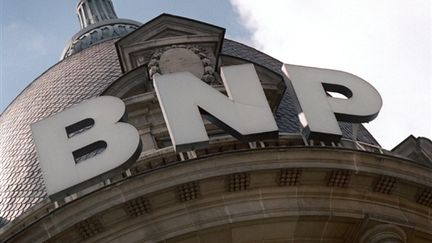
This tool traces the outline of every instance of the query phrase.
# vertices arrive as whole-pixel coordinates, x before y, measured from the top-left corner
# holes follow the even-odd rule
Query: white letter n
[[[205,83],[190,73],[186,72],[156,76],[154,80],[154,85],[170,135],[173,145],[177,152],[190,150],[207,145],[209,139],[202,120],[200,110],[212,117],[211,121],[235,137],[250,141],[254,141],[277,136],[278,129],[253,64],[246,64],[221,68],[221,74],[227,93],[228,97]]]

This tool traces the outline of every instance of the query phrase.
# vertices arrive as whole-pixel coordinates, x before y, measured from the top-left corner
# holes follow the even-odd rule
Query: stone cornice
[[[246,149],[203,155],[197,158],[174,162],[142,172],[136,171],[134,175],[122,179],[61,206],[56,209],[49,202],[20,217],[8,226],[2,228],[1,239],[28,240],[47,240],[52,237],[56,239],[76,239],[79,228],[92,222],[102,228],[88,238],[104,241],[127,234],[135,234],[138,229],[147,229],[148,239],[161,240],[187,233],[192,231],[229,223],[268,218],[307,215],[331,215],[335,217],[346,217],[359,219],[367,216],[378,222],[388,222],[408,227],[416,227],[417,231],[428,232],[432,230],[429,204],[423,202],[419,199],[426,188],[432,187],[429,169],[399,158],[367,152],[333,147],[279,147],[273,148]],[[133,209],[140,217],[129,214],[131,202],[139,199],[144,206]],[[175,226],[176,220],[187,220],[191,224],[180,228]],[[157,157],[162,157],[172,153],[168,148],[165,152],[156,151]],[[150,153],[141,157],[140,164],[153,158]],[[297,180],[297,183],[281,183],[281,175],[287,180]],[[160,228],[157,233],[149,229]],[[193,194],[183,195],[185,190]],[[388,177],[395,178],[395,181],[386,179]],[[383,190],[385,186],[394,188]],[[292,169],[300,172],[291,173]],[[108,215],[119,215],[112,218]],[[240,188],[234,190],[228,188]]]

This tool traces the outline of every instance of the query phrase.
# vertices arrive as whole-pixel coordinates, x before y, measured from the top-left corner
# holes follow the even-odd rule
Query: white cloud
[[[256,47],[286,63],[320,67],[347,71],[363,78],[374,85],[382,95],[384,102],[383,108],[379,116],[367,126],[384,148],[391,149],[409,135],[432,137],[432,3],[428,0],[364,0],[360,1],[350,0],[239,0],[230,0],[248,29],[252,32],[251,41]]]

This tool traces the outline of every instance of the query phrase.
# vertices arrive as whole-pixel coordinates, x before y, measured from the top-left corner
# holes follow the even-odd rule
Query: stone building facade
[[[340,122],[344,137],[339,144],[328,144],[321,141],[306,141],[302,135],[292,97],[282,77],[281,62],[248,46],[224,38],[225,29],[186,18],[164,14],[144,24],[132,20],[118,19],[110,0],[80,0],[76,8],[82,30],[72,38],[63,52],[62,60],[33,81],[9,106],[0,117],[0,242],[180,242],[184,243],[217,242],[432,242],[431,208],[432,204],[432,164],[431,141],[425,138],[409,137],[391,151],[383,150],[364,126]],[[31,124],[87,99],[103,95],[117,96],[125,102],[130,122],[137,128],[144,146],[139,159],[128,169],[106,180],[57,201],[50,200],[47,196],[30,131]],[[253,62],[279,128],[278,139],[242,143],[209,122],[205,123],[210,139],[208,148],[180,153],[174,151],[152,83],[154,75],[183,71],[188,71],[221,92],[225,91],[220,78],[220,67]]]

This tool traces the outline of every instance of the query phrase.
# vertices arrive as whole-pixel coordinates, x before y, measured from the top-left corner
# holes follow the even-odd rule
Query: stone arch
[[[405,234],[404,230],[397,226],[389,224],[378,225],[366,231],[363,235],[360,240],[360,243],[405,243],[407,239],[406,232]]]

